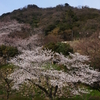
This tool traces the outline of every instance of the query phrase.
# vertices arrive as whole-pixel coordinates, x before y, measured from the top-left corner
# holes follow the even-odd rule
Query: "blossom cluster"
[[[36,84],[40,84],[40,80],[44,81],[46,80],[42,80],[42,77],[47,78],[45,77],[49,77],[49,85],[56,86],[58,86],[59,90],[62,90],[63,87],[67,87],[74,88],[74,83],[80,82],[84,84],[92,85],[93,83],[98,81],[98,77],[100,76],[100,72],[98,72],[94,70],[87,64],[85,62],[89,61],[89,57],[88,56],[80,55],[79,53],[71,54],[70,52],[70,55],[66,57],[64,55],[52,52],[51,50],[42,50],[42,46],[31,51],[27,50],[23,50],[21,54],[11,60],[10,63],[14,64],[14,65],[18,66],[12,74],[10,74],[9,78],[14,80],[14,84],[13,88],[15,88],[19,89],[19,85],[24,83],[25,82],[29,79],[34,81]],[[46,69],[46,68],[42,66],[49,64],[47,63],[51,64],[51,66],[52,68],[52,63],[53,61],[57,61],[55,62],[59,65],[64,65],[66,67],[67,71],[65,72],[62,70],[58,71],[60,70],[49,69]],[[73,88],[72,90],[74,90]]]

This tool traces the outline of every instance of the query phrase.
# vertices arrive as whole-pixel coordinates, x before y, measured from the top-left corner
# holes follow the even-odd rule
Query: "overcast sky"
[[[80,6],[85,6],[86,5],[90,7],[91,8],[95,8],[100,9],[100,0],[0,0],[0,15],[2,15],[4,13],[10,12],[16,9],[21,8],[29,4],[34,4],[38,6],[39,7],[44,7],[42,8],[47,7],[53,7],[59,4],[63,4],[67,3],[71,6],[77,7]]]

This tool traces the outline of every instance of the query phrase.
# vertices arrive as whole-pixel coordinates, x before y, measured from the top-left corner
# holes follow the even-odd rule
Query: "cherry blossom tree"
[[[88,56],[80,55],[79,53],[71,54],[70,52],[70,55],[65,57],[64,55],[52,52],[51,50],[42,50],[42,48],[40,47],[30,51],[28,50],[23,50],[21,54],[12,59],[10,62],[11,63],[17,66],[18,66],[13,73],[9,75],[9,79],[13,79],[14,85],[12,88],[14,89],[18,89],[19,90],[20,85],[26,82],[27,84],[30,82],[31,82],[45,93],[48,97],[52,99],[53,98],[57,95],[57,96],[61,96],[63,95],[67,96],[67,91],[71,91],[69,92],[74,95],[86,92],[86,90],[80,90],[82,89],[78,87],[77,88],[75,84],[79,82],[83,84],[86,84],[92,86],[94,83],[99,81],[100,72],[95,71],[94,69],[87,64],[85,63],[90,60]],[[61,70],[60,71],[58,70],[53,69],[53,62],[56,62],[57,66],[62,65],[66,67],[67,71]],[[48,66],[49,63],[49,69],[45,69],[47,68],[44,66]]]

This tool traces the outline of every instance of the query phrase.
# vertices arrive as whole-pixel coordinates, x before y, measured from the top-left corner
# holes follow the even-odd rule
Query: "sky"
[[[48,7],[55,7],[56,5],[68,3],[70,6],[76,7],[83,6],[87,6],[91,8],[93,8],[100,9],[100,0],[0,0],[0,15],[2,15],[4,13],[11,12],[16,9],[20,8],[24,8],[23,7],[28,5],[29,4],[34,4],[38,6],[39,7],[45,8]]]

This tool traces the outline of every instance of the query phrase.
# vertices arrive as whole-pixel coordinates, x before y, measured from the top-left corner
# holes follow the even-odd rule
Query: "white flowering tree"
[[[89,58],[86,56],[80,55],[79,53],[71,54],[67,57],[61,54],[55,53],[49,50],[42,50],[41,47],[31,51],[27,50],[23,50],[21,55],[19,55],[11,60],[10,63],[14,64],[14,65],[18,66],[13,73],[9,75],[9,79],[13,79],[14,85],[12,88],[15,89],[20,89],[20,85],[25,83],[25,82],[29,85],[30,82],[34,85],[36,86],[44,92],[48,97],[52,99],[53,98],[57,95],[57,96],[61,96],[63,95],[68,96],[67,92],[69,91],[72,95],[83,93],[88,91],[85,90],[84,92],[81,88],[77,87],[76,88],[76,83],[81,82],[79,83],[86,84],[92,86],[93,83],[99,81],[98,78],[100,76],[100,72],[98,72],[94,70],[90,67],[85,62],[89,61]],[[56,65],[60,67],[60,65],[63,65],[66,69],[66,71],[62,70],[58,70],[54,69],[53,64],[51,63],[56,62]],[[49,66],[49,68],[48,68],[44,66]]]

